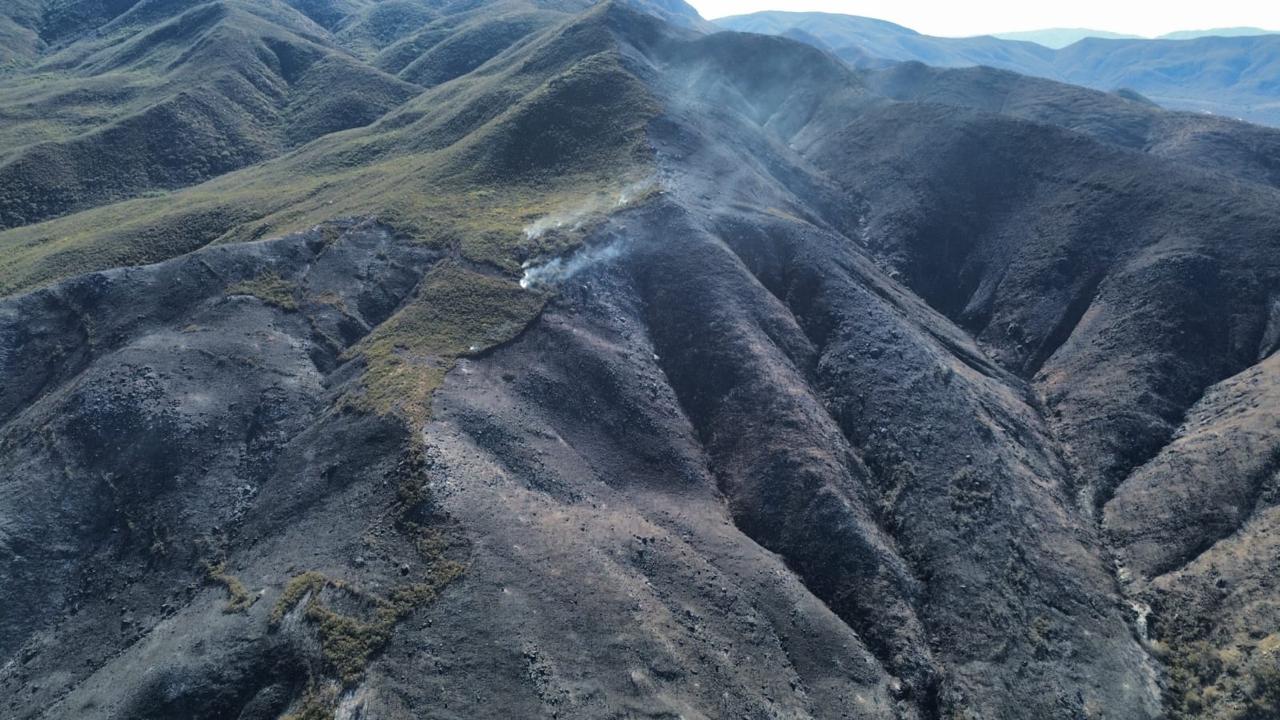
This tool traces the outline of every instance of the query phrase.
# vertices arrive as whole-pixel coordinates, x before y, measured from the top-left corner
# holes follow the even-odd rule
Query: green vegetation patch
[[[315,627],[325,661],[346,686],[354,685],[361,679],[370,659],[390,641],[396,624],[417,608],[433,601],[441,589],[461,575],[465,568],[460,564],[436,554],[429,562],[429,570],[420,581],[395,588],[385,597],[367,593],[339,580],[332,579],[314,571],[303,573],[291,579],[272,613],[272,624],[278,624],[301,600],[306,599],[303,615],[304,620]],[[325,590],[346,594],[352,599],[372,609],[365,618],[337,612],[321,599]]]
[[[539,313],[546,296],[521,289],[514,281],[477,272],[449,262],[432,270],[424,279],[417,296],[355,347],[350,354],[363,358],[366,368],[359,391],[351,400],[363,409],[402,417],[420,424],[429,415],[429,399],[457,358],[485,350],[514,337]]]
[[[236,283],[227,288],[226,295],[246,295],[255,297],[267,303],[288,311],[293,311],[297,309],[297,303],[295,296],[296,285],[282,278],[274,272],[266,272],[254,278]]]
[[[256,602],[257,596],[251,594],[240,580],[226,570],[225,563],[221,562],[207,567],[207,576],[210,581],[224,585],[228,594],[228,604],[222,609],[225,614],[244,612]]]
[[[1169,700],[1171,720],[1261,720],[1280,717],[1280,633],[1271,633],[1258,641],[1242,634],[1222,644],[1199,640],[1182,643],[1171,647],[1158,642],[1153,649],[1164,659],[1169,670],[1170,687]]]
[[[0,232],[0,293],[9,294],[31,289],[64,277],[95,270],[157,262],[195,250],[222,237],[229,230],[259,215],[253,203],[237,203],[236,198],[210,190],[208,195],[193,190],[177,201],[148,198],[122,202],[47,222]]]
[[[295,711],[284,715],[280,720],[333,720],[340,693],[340,689],[332,683],[325,683],[317,684],[313,683],[307,687]]]
[[[289,581],[273,609],[270,619],[272,626],[280,623],[288,612],[305,598],[319,593],[324,587],[328,581],[324,574],[312,571],[307,571],[294,577]]]

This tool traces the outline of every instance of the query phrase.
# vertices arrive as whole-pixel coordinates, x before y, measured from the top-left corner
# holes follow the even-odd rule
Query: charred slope
[[[1163,444],[1179,418],[1205,387],[1256,362],[1268,320],[1275,269],[1272,249],[1277,233],[1273,189],[1226,180],[1135,153],[1117,153],[1087,139],[1052,128],[934,106],[885,105],[865,113],[859,122],[819,139],[808,149],[818,162],[872,196],[866,238],[916,292],[971,332],[1008,368],[1039,381],[1053,413],[1064,413],[1059,430],[1093,483],[1109,487]],[[1098,434],[1096,422],[1110,427]]]
[[[304,235],[211,250],[158,265],[89,275],[4,303],[5,394],[3,563],[5,714],[14,717],[234,717],[256,703],[262,713],[278,713],[303,692],[320,653],[278,634],[246,632],[244,611],[266,623],[272,603],[259,601],[257,575],[288,576],[292,568],[350,560],[342,547],[366,532],[409,536],[388,554],[371,554],[366,568],[411,584],[429,573],[408,529],[387,508],[400,508],[395,481],[407,440],[400,425],[369,415],[342,412],[339,400],[353,379],[338,362],[342,352],[393,312],[437,258],[374,223],[334,225]]]
[[[1108,93],[990,68],[940,69],[909,61],[867,74],[867,83],[878,93],[894,100],[960,106],[1058,126],[1111,144],[1194,165],[1244,179],[1275,186],[1280,185],[1280,134],[1269,128],[1204,114],[1164,111],[1134,93]]]
[[[362,206],[379,220],[331,222],[271,241],[220,243],[153,265],[81,273],[0,302],[0,678],[6,714],[21,718],[538,717],[1046,718],[1267,717],[1276,707],[1273,568],[1250,559],[1273,550],[1277,428],[1270,406],[1280,332],[1277,191],[1255,173],[1272,161],[1273,135],[1240,145],[1243,169],[1210,167],[1202,152],[1144,152],[1130,135],[1158,136],[1171,115],[1105,96],[1053,109],[1006,77],[901,76],[864,75],[795,40],[729,33],[708,36],[615,3],[534,33],[368,127],[178,196],[182,203],[239,185],[256,192],[293,173],[316,182],[262,210],[229,193],[226,236]],[[103,231],[76,239],[79,268],[112,265]],[[156,238],[177,236],[164,210],[147,204]],[[994,96],[1018,92],[1029,99],[995,108]],[[148,258],[192,248],[156,243]]]
[[[1119,533],[1133,539],[1160,524],[1173,533],[1195,501],[1186,495],[1195,472],[1171,476],[1156,470],[1135,486],[1125,478],[1171,440],[1174,429],[1208,386],[1248,368],[1274,352],[1275,243],[1279,240],[1272,188],[1206,173],[1197,151],[1162,157],[1118,150],[1106,136],[1125,122],[1124,115],[1094,122],[1093,139],[1054,125],[1075,121],[1080,114],[1051,108],[1035,123],[931,103],[888,104],[870,96],[852,104],[826,100],[842,93],[807,93],[788,69],[772,88],[796,93],[766,108],[764,125],[778,130],[775,159],[795,149],[863,211],[855,224],[813,202],[822,195],[802,189],[809,214],[784,204],[771,206],[797,218],[822,218],[977,342],[983,356],[1030,382],[1031,405],[1042,407],[1050,443],[1067,463],[1061,490],[1084,494],[1082,515],[1066,524],[1089,527],[1089,506],[1106,502],[1115,486],[1126,487],[1127,512],[1151,501],[1162,509]],[[1242,654],[1214,667],[1215,653],[1261,616],[1255,605],[1268,592],[1257,583],[1264,569],[1247,569],[1239,561],[1217,589],[1242,585],[1227,604],[1217,605],[1204,581],[1160,579],[1149,597],[1162,615],[1143,618],[1157,629],[1160,617],[1178,618],[1161,638],[1183,645],[1190,637],[1203,644],[1171,653],[1173,698],[1190,688],[1191,700],[1174,699],[1171,709],[1184,714],[1268,713],[1273,706],[1270,645],[1246,642]],[[1254,503],[1269,503],[1270,446],[1258,444],[1258,465],[1226,470],[1217,506],[1174,548],[1232,540],[1237,556],[1267,537]],[[706,85],[692,96],[716,95],[727,105],[730,96],[707,79],[705,61],[683,76]],[[758,197],[759,182],[739,184],[735,162],[713,181]],[[920,420],[948,406],[936,401],[883,416]],[[1253,413],[1240,421],[1260,436],[1274,437],[1269,419]],[[790,164],[776,159],[759,163],[773,177],[797,187],[778,167]],[[927,457],[945,453],[932,438],[913,449]],[[1268,167],[1276,155],[1264,149],[1249,158],[1256,167]],[[1220,412],[1226,395],[1256,406],[1260,400],[1238,393],[1213,395]],[[927,533],[937,536],[941,511],[935,507]],[[1217,685],[1202,696],[1194,676]],[[748,83],[769,86],[756,66]],[[1140,572],[1148,578],[1169,568],[1148,565]],[[742,114],[762,111],[758,93]],[[983,414],[959,413],[948,428]],[[1245,126],[1241,138],[1273,133]],[[695,214],[715,212],[715,203],[696,207]],[[754,250],[757,262],[777,252]],[[1126,510],[1115,510],[1106,521],[1114,524]],[[1042,479],[1054,474],[1038,468],[1030,474]],[[1097,538],[1085,543],[1106,554]]]

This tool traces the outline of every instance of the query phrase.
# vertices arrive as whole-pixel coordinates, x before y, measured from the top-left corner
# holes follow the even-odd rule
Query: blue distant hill
[[[1109,91],[1126,88],[1169,108],[1202,111],[1280,127],[1280,35],[1249,27],[1186,32],[1159,39],[1084,37],[1057,49],[1038,42],[992,36],[949,38],[929,36],[886,21],[849,15],[771,11],[719,19],[715,22],[726,29],[767,34],[784,34],[813,43],[858,66],[872,66],[889,61],[917,61],[941,67],[989,66]]]
[[[1082,28],[1048,28],[1036,30],[1016,32],[997,33],[991,34],[998,39],[1032,42],[1054,49],[1062,48],[1086,38],[1127,39],[1140,39],[1139,36]]]

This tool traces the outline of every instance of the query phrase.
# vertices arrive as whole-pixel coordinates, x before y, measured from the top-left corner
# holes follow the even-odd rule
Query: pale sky
[[[1131,2],[1126,0],[1058,0],[1054,2],[1035,0],[966,0],[962,2],[942,0],[689,0],[706,19],[766,10],[817,11],[859,15],[888,20],[927,34],[943,36],[959,36],[1060,27],[1080,27],[1147,36],[1154,36],[1177,30],[1193,30],[1234,26],[1251,26],[1280,31],[1280,3],[1275,0],[1176,0]]]

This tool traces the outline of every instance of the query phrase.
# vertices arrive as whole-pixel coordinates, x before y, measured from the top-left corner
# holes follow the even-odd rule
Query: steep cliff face
[[[451,60],[417,64],[459,71],[373,123],[165,198],[108,205],[0,234],[9,249],[0,312],[0,670],[4,715],[21,718],[540,717],[956,718],[1267,717],[1277,709],[1272,533],[1278,429],[1273,405],[1280,231],[1271,130],[1248,128],[1237,173],[1179,138],[1181,117],[1046,83],[1023,87],[1026,103],[989,113],[990,76],[909,70],[868,76],[792,39],[705,32],[681,7],[548,8],[508,47],[509,16],[486,36],[483,4],[461,13],[356,2],[297,7],[365,60],[429,45]],[[390,32],[385,14],[421,22],[421,32]]]

